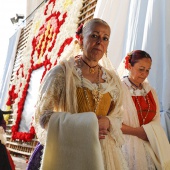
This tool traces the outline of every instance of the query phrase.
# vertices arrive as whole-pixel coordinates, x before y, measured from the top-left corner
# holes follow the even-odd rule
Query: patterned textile
[[[77,95],[78,109],[78,113],[91,111],[89,109],[95,110],[95,102],[93,98],[92,91],[87,89],[87,91],[89,98],[89,102],[91,107],[90,109],[87,102],[85,102],[86,100],[84,93],[83,88],[77,88]],[[101,98],[98,106],[96,110],[96,115],[101,116],[107,116],[108,113],[110,108],[111,103],[114,103],[112,102],[111,101],[111,97],[109,93],[105,93],[107,94],[103,94],[102,98]],[[114,105],[113,106],[114,108]]]

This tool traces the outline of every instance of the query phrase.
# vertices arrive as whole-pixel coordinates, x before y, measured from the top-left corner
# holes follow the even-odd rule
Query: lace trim
[[[45,144],[46,136],[47,135],[45,129],[42,129],[42,128],[39,123],[40,117],[46,112],[60,111],[61,109],[64,110],[65,105],[64,101],[65,93],[65,83],[64,74],[62,68],[57,66],[58,67],[53,68],[48,74],[41,86],[40,89],[38,100],[36,105],[35,122],[35,129],[37,134],[38,140],[39,138],[40,143]],[[51,117],[49,116],[47,121],[45,121],[45,123],[46,125],[49,119]]]
[[[119,95],[120,95],[118,86],[115,84],[114,83],[114,87],[113,90],[109,91],[109,93],[110,93],[112,97],[112,101],[116,102],[117,98],[118,100]],[[101,87],[105,88],[106,84],[108,84],[108,79],[107,74],[104,68],[102,67],[101,67],[103,74],[102,75],[102,79],[106,81],[104,83],[100,83]],[[76,62],[75,64],[74,62],[74,66],[77,73],[79,77],[80,78],[81,78],[82,70],[78,67],[77,66]],[[91,84],[93,85],[95,90],[96,90],[97,86],[97,84],[95,83]]]
[[[145,93],[148,93],[151,89],[151,88],[146,82],[141,85],[145,88],[143,89],[144,88],[140,89],[136,89],[135,92],[137,96],[143,96],[147,94]],[[124,83],[128,86],[131,96],[134,96],[134,92],[133,94],[134,90],[135,89],[133,89],[129,80],[128,77],[124,77],[123,80]]]
[[[144,145],[141,140],[136,137],[132,137],[128,135],[124,138],[126,138],[126,142],[124,146],[123,144],[122,150],[124,154],[124,156],[128,165],[128,168],[131,170],[156,170],[156,168],[152,159],[149,152],[148,153]]]

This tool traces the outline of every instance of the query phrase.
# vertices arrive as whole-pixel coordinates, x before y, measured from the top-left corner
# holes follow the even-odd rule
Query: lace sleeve
[[[46,125],[47,124],[49,119],[53,112],[57,112],[64,109],[62,108],[66,107],[64,106],[65,88],[65,81],[64,72],[61,66],[56,66],[48,72],[48,73],[45,77],[41,85],[39,90],[39,94],[36,106],[35,117],[35,128],[37,136],[40,142],[43,143],[45,142],[46,134],[45,130],[43,129]],[[40,124],[40,119],[41,121],[41,127]],[[47,116],[43,114],[48,114]]]
[[[115,88],[114,92],[115,94],[113,95],[114,107],[110,108],[110,112],[108,116],[107,117],[109,118],[110,122],[110,133],[111,137],[115,140],[117,146],[121,146],[124,142],[123,135],[121,129],[122,123],[123,109],[122,105],[123,95],[123,91],[121,82],[117,75],[113,75],[113,76],[115,80]]]

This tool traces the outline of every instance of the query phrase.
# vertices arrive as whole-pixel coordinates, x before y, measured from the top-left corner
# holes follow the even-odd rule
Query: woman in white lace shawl
[[[52,141],[56,137],[50,137],[50,133],[52,133],[52,122],[55,118],[55,115],[60,115],[64,112],[68,112],[68,114],[74,114],[86,112],[88,114],[96,114],[97,127],[97,137],[102,155],[102,161],[105,167],[95,168],[92,170],[123,170],[127,169],[127,166],[121,150],[121,147],[123,143],[123,139],[121,130],[122,120],[122,87],[119,79],[107,58],[103,57],[107,50],[110,34],[110,27],[105,21],[96,18],[89,21],[82,27],[78,31],[77,35],[79,39],[79,43],[83,53],[81,55],[65,57],[67,59],[60,61],[59,65],[50,70],[43,81],[40,90],[40,94],[36,108],[35,121],[36,123],[35,128],[40,142],[46,146],[43,157],[42,165],[42,169],[47,169],[46,167],[57,165],[55,149],[55,145],[50,149],[48,146],[52,144],[51,139]],[[90,163],[86,163],[84,167],[77,161],[76,167],[73,162],[68,169],[74,166],[74,170],[77,169],[85,170],[90,169]],[[87,154],[89,149],[84,143],[88,142],[91,138],[90,138],[83,142],[83,147],[87,148]],[[78,157],[85,160],[87,158],[83,154],[78,156]],[[75,133],[69,135],[73,138],[78,138]],[[92,155],[86,155],[90,161]],[[47,128],[47,141],[46,138],[46,132],[43,128]],[[82,131],[82,135],[86,135],[86,131]],[[70,154],[69,150],[65,153]],[[64,163],[68,166],[69,163]],[[58,128],[57,124],[55,129]],[[50,160],[54,157],[53,161]],[[39,122],[40,120],[41,128]],[[95,163],[100,163],[96,161]]]
[[[149,54],[144,51],[140,50],[136,50],[127,54],[125,58],[124,63],[123,61],[118,69],[118,73],[122,79],[122,81],[124,92],[124,96],[123,105],[125,113],[123,119],[122,131],[124,134],[125,143],[123,146],[123,151],[127,161],[130,170],[155,170],[153,169],[162,170],[170,170],[170,146],[166,136],[162,127],[160,123],[160,116],[158,99],[155,91],[149,84],[146,80],[152,65],[152,60]],[[128,70],[129,74],[125,74],[125,69]]]

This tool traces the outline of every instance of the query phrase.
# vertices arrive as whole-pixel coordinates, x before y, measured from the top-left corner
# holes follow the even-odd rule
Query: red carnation
[[[130,56],[128,54],[125,58],[125,62],[124,60],[125,65],[125,69],[128,69],[128,67]]]

